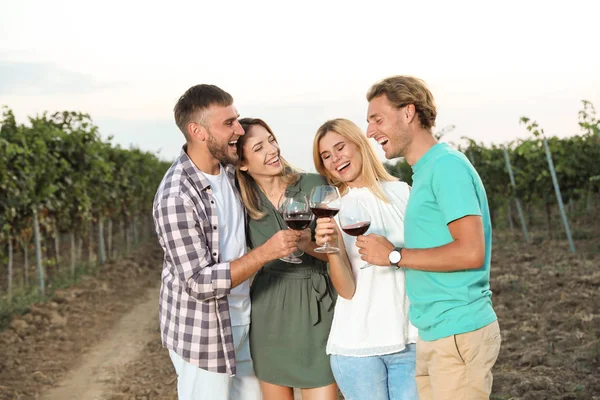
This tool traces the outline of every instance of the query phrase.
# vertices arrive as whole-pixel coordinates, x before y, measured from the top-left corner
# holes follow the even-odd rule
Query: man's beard
[[[401,143],[399,148],[398,149],[397,153],[394,158],[401,157],[406,157],[407,153],[409,153],[411,146],[411,142],[413,141],[407,140]]]
[[[230,155],[229,151],[229,145],[226,143],[224,146],[219,144],[215,138],[209,130],[208,135],[207,145],[208,149],[212,156],[224,164],[236,164],[239,159],[237,152],[234,156]]]
[[[410,151],[412,143],[412,138],[405,132],[400,131],[397,137],[397,144],[395,154],[393,154],[392,158],[405,157],[408,152]]]

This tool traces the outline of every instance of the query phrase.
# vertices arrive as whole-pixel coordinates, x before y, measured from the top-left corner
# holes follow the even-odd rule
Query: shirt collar
[[[439,153],[448,147],[447,143],[437,143],[428,150],[412,167],[413,173],[415,173],[424,165],[425,165]]]
[[[183,170],[189,177],[196,186],[202,191],[209,189],[211,185],[210,181],[206,178],[205,174],[194,164],[190,158],[187,153],[187,144],[182,147],[182,149],[178,161],[182,166]],[[225,168],[225,171],[228,177],[232,184],[235,182],[235,166],[230,164],[226,165],[221,164],[221,168]]]

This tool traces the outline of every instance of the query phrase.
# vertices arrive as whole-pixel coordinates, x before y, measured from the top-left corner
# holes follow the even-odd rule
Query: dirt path
[[[72,370],[65,379],[50,390],[41,398],[45,400],[98,400],[107,398],[110,384],[114,379],[118,379],[119,370],[128,363],[140,357],[146,346],[152,339],[154,334],[153,329],[156,324],[158,309],[158,288],[152,288],[147,291],[141,302],[125,315],[121,319],[107,335],[105,339],[93,347],[84,357],[83,362]]]
[[[8,328],[0,332],[0,400],[81,399],[94,399],[100,388],[111,385],[123,375],[113,374],[134,359],[143,358],[138,351],[146,349],[147,341],[153,338],[152,329],[157,330],[158,285],[160,281],[160,268],[163,254],[156,242],[149,242],[136,248],[130,255],[95,268],[71,287],[56,290],[49,301],[35,304],[23,315],[15,315]]]

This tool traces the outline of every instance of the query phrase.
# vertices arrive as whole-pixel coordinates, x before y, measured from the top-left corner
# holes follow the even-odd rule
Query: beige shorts
[[[492,323],[475,331],[454,335],[433,341],[425,341],[419,340],[417,344],[416,369],[416,379],[420,400],[470,400],[489,399],[491,392],[493,379],[491,370],[497,359],[501,344],[501,337],[498,321]]]

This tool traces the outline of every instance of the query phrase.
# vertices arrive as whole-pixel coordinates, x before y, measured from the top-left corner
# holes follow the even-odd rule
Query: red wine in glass
[[[339,210],[339,208],[319,207],[311,207],[311,209],[314,215],[318,218],[333,217],[338,214]]]
[[[347,234],[351,236],[358,236],[362,235],[367,232],[370,226],[370,221],[365,221],[367,222],[360,222],[353,224],[347,225],[342,227],[342,230]]]
[[[303,230],[307,228],[310,224],[312,220],[312,215],[305,213],[290,213],[284,217],[286,222],[290,229],[297,230]]]

